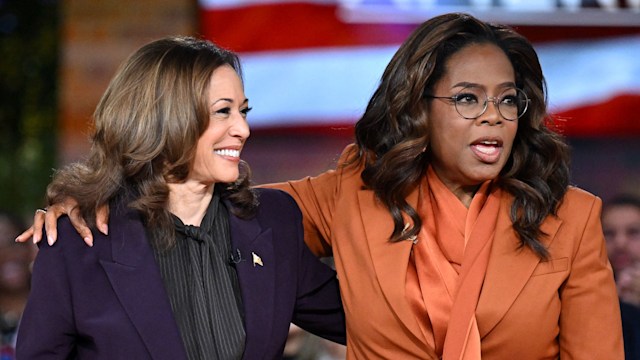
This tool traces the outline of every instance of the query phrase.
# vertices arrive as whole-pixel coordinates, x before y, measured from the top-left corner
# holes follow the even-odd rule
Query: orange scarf
[[[484,182],[474,196],[468,210],[462,203],[439,179],[432,168],[428,168],[426,179],[421,185],[418,211],[423,222],[409,266],[406,286],[408,300],[417,316],[420,326],[427,341],[444,360],[481,360],[480,337],[475,316],[475,312],[487,267],[500,205],[500,189],[492,187],[490,181]]]

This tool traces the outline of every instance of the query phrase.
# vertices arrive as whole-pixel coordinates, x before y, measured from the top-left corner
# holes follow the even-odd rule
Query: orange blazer
[[[502,202],[489,262],[476,313],[480,333],[483,360],[533,359],[624,359],[619,305],[611,267],[608,261],[600,219],[601,199],[578,188],[570,188],[564,198],[556,216],[550,216],[543,222],[544,242],[550,253],[550,260],[543,262],[528,248],[521,248],[509,217],[512,196],[505,195]],[[388,242],[394,224],[388,210],[377,201],[372,191],[364,190],[359,168],[341,166],[350,151],[347,147],[340,160],[338,167],[319,176],[270,186],[287,191],[294,197],[303,213],[306,241],[313,252],[320,256],[334,256],[347,320],[347,357],[353,359],[438,359],[423,336],[415,315],[405,297],[407,267],[413,243],[409,241]],[[407,198],[410,205],[417,209],[418,189]]]

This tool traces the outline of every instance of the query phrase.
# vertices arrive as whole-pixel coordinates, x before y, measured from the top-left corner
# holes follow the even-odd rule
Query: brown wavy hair
[[[91,227],[95,225],[95,209],[111,201],[125,201],[129,207],[139,211],[151,232],[154,245],[168,249],[175,242],[173,224],[168,208],[169,184],[185,181],[194,158],[198,139],[208,126],[209,118],[208,89],[212,73],[221,66],[229,65],[242,77],[240,61],[234,53],[220,48],[211,42],[190,37],[168,37],[149,43],[135,52],[121,65],[98,104],[93,116],[94,128],[91,138],[91,148],[86,161],[71,164],[56,172],[47,190],[48,204],[61,202],[67,195],[77,199],[81,213]],[[216,191],[221,191],[223,197],[230,199],[234,206],[231,210],[238,216],[249,217],[255,212],[257,204],[255,193],[250,189],[250,171],[247,163],[241,162],[241,175],[235,183],[216,185]]]
[[[509,27],[486,23],[467,14],[451,13],[432,18],[417,28],[401,46],[385,69],[381,81],[361,119],[356,124],[355,133],[358,152],[353,163],[364,164],[362,178],[366,186],[374,191],[379,200],[389,209],[394,221],[394,229],[389,240],[397,241],[417,234],[422,224],[418,214],[405,200],[409,193],[417,187],[430,163],[427,107],[430,103],[423,95],[430,93],[436,83],[445,73],[447,60],[462,48],[474,44],[494,44],[504,51],[515,70],[516,86],[524,90],[531,100],[528,110],[518,121],[518,128],[511,155],[496,181],[499,186],[515,197],[510,213],[513,226],[523,246],[528,246],[543,259],[548,256],[547,250],[539,240],[544,235],[539,227],[548,214],[554,214],[569,185],[569,149],[562,137],[547,127],[551,119],[547,111],[546,85],[537,54],[529,41]],[[414,221],[414,227],[403,233],[403,212]]]

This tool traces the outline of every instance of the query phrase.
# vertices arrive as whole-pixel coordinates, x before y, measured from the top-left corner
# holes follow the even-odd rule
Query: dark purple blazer
[[[58,240],[54,246],[42,245],[34,265],[31,293],[20,326],[17,343],[17,359],[164,359],[171,360],[186,359],[186,354],[161,277],[139,216],[135,211],[112,206],[108,237],[98,233],[94,237],[94,247],[88,248],[66,218],[60,218]],[[241,260],[236,265],[242,296],[246,334],[244,359],[281,359],[290,322],[328,339],[345,343],[345,322],[335,273],[316,258],[304,244],[300,212],[293,199],[282,191],[268,189],[259,189],[260,206],[257,215],[246,221],[229,214],[232,248],[240,250]],[[252,252],[262,260],[262,265],[253,263]]]

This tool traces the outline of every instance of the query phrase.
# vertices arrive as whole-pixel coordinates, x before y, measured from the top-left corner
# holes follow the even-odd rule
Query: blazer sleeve
[[[573,259],[571,271],[560,292],[562,306],[560,320],[560,359],[624,359],[620,310],[612,269],[608,260],[600,218],[602,203],[599,198],[594,197],[590,207],[585,208],[589,214]]]
[[[294,222],[297,228],[297,237],[296,241],[297,247],[297,285],[295,309],[292,322],[305,330],[332,341],[344,344],[346,343],[346,332],[345,317],[341,300],[338,283],[335,271],[315,257],[303,241],[303,230],[301,224],[300,212],[296,211],[296,218]],[[292,207],[296,205],[292,202]]]
[[[345,165],[356,149],[354,145],[349,145],[343,152],[338,162],[336,170],[330,170],[314,177],[306,177],[299,180],[264,185],[260,187],[276,188],[289,193],[295,200],[302,213],[306,244],[317,257],[332,256],[331,243],[331,226],[340,191],[341,179],[345,170]]]
[[[58,241],[52,246],[40,243],[38,254],[34,263],[31,284],[31,290],[21,321],[17,338],[16,353],[18,359],[66,359],[72,357],[74,351],[75,329],[72,308],[72,304],[65,260],[63,254],[62,233]],[[77,238],[71,241],[82,241]]]

